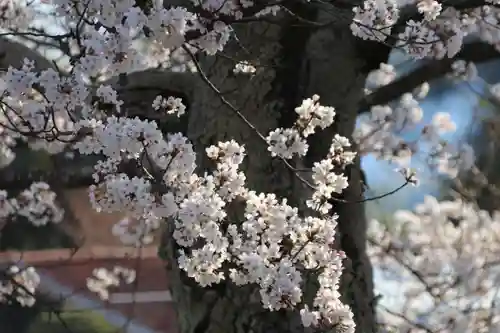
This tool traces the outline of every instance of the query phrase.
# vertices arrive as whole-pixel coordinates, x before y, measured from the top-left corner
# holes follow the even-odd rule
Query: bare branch
[[[464,45],[462,51],[458,53],[456,57],[452,58],[447,58],[440,60],[431,61],[408,74],[396,80],[391,83],[376,90],[372,93],[368,95],[360,102],[359,107],[360,113],[367,112],[373,106],[386,104],[391,101],[396,99],[405,93],[413,90],[425,82],[431,81],[439,78],[452,71],[452,65],[456,60],[460,59],[476,63],[481,63],[500,58],[500,52],[490,45],[480,42],[475,42]]]

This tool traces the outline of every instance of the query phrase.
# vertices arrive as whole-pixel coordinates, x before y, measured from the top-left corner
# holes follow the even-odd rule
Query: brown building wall
[[[85,247],[94,246],[119,246],[123,245],[117,237],[112,234],[112,227],[123,218],[127,215],[124,213],[99,213],[94,210],[89,200],[87,187],[80,189],[74,189],[65,191],[67,196],[66,198],[73,214],[76,219],[77,228],[74,228],[75,232],[79,233],[84,235],[76,235],[76,238],[82,240]]]

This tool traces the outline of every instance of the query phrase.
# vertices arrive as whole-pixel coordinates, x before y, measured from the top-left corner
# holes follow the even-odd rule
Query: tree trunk
[[[200,156],[199,164],[201,169],[205,168],[204,148],[219,141],[234,139],[246,146],[247,156],[242,169],[246,172],[248,187],[259,192],[273,192],[290,198],[293,203],[299,202],[304,196],[296,178],[286,169],[281,161],[271,158],[266,145],[252,129],[248,127],[228,105],[222,101],[221,95],[264,135],[276,127],[290,126],[295,118],[294,108],[304,98],[316,93],[321,96],[321,105],[336,106],[337,118],[336,125],[331,129],[313,137],[306,163],[319,160],[325,156],[334,133],[350,137],[354,128],[358,104],[362,96],[367,70],[365,61],[360,53],[359,43],[349,31],[352,10],[340,10],[332,29],[316,30],[264,23],[245,24],[234,29],[239,41],[225,47],[224,56],[201,57],[200,62],[206,76],[222,93],[218,95],[201,80],[195,90],[196,95],[189,112],[188,135]],[[228,282],[208,289],[199,287],[178,269],[176,261],[176,246],[168,233],[161,250],[169,263],[171,288],[178,315],[180,333],[237,333],[304,332],[298,312],[285,311],[269,312],[261,307],[257,290],[249,286],[237,288]],[[353,308],[358,332],[369,333],[375,331],[372,271],[365,249],[366,219],[363,204],[335,204],[335,211],[339,216],[339,243],[349,258],[345,265],[343,293],[345,299]],[[350,185],[342,198],[355,201],[362,198],[359,159],[350,170]],[[242,59],[261,66],[251,78],[233,74],[234,62]],[[324,14],[303,11],[303,16],[325,21]]]
[[[228,283],[209,288],[201,288],[183,274],[176,265],[175,245],[171,237],[167,236],[164,249],[170,268],[170,286],[178,314],[178,325],[181,333],[294,332],[304,332],[298,315],[284,311],[271,313],[263,309],[257,289],[252,286],[238,287]],[[221,91],[221,95],[237,108],[257,130],[265,135],[279,125],[281,101],[276,97],[276,71],[269,65],[274,63],[280,54],[281,27],[259,23],[251,23],[237,29],[236,33],[244,49],[237,42],[227,46],[224,53],[237,60],[257,61],[263,65],[251,79],[245,75],[238,75],[233,73],[235,62],[224,57],[204,57],[199,61],[207,78]],[[247,153],[242,169],[246,171],[248,183],[252,189],[258,192],[276,192],[289,197],[292,177],[281,162],[271,158],[266,145],[222,100],[206,83],[200,81],[196,89],[197,93],[189,111],[188,137],[192,140],[199,157],[198,161],[200,169],[204,169],[208,164],[205,158],[204,148],[219,141],[234,140],[245,145]]]
[[[352,35],[349,29],[352,11],[338,9],[331,28],[319,30],[291,25],[281,26],[261,22],[247,23],[235,28],[238,41],[227,46],[223,53],[228,56],[201,57],[200,62],[208,79],[219,89],[226,100],[237,108],[242,115],[264,135],[276,127],[289,127],[295,118],[294,108],[306,97],[316,94],[321,95],[321,104],[335,107],[337,114],[336,126],[313,137],[310,143],[310,151],[305,162],[309,164],[323,158],[334,133],[350,137],[354,127],[358,103],[362,96],[368,61],[374,54],[361,54],[358,42]],[[287,311],[270,312],[262,308],[257,290],[251,286],[239,287],[226,283],[210,288],[201,288],[183,274],[176,265],[176,248],[167,230],[161,253],[169,264],[170,284],[177,311],[180,333],[276,333],[311,331],[303,328],[298,313]],[[234,139],[245,144],[247,155],[243,167],[250,188],[259,192],[273,192],[291,199],[292,204],[298,204],[304,196],[304,188],[281,161],[271,158],[266,145],[214,91],[198,78],[196,85],[187,92],[181,90],[179,77],[166,82],[173,92],[185,92],[190,103],[187,132],[200,156],[200,169],[205,168],[204,147],[222,140]],[[339,244],[349,257],[345,262],[343,293],[345,300],[353,308],[358,333],[374,332],[372,268],[365,252],[366,221],[363,204],[336,204],[334,210],[339,216]],[[359,200],[362,196],[358,160],[350,172],[350,185],[342,197],[348,200]],[[232,73],[236,60],[250,61],[259,68],[251,78]],[[293,10],[310,19],[324,21],[333,18],[297,7]],[[163,88],[164,84],[150,78],[143,81]],[[141,91],[137,98],[150,104]],[[137,78],[129,81],[137,85],[142,81]]]
[[[308,42],[304,62],[307,69],[303,78],[306,97],[318,93],[322,105],[334,106],[336,110],[336,119],[334,126],[314,136],[308,156],[310,165],[324,157],[327,153],[334,134],[337,133],[351,139],[358,112],[358,104],[364,94],[364,89],[367,73],[374,68],[370,68],[370,57],[376,54],[362,54],[367,45],[352,35],[349,26],[352,18],[348,15],[342,15],[339,9],[339,19],[333,30],[322,29],[312,34]],[[339,215],[337,239],[341,249],[347,254],[347,259],[344,263],[342,294],[353,310],[358,332],[374,332],[375,328],[373,283],[372,276],[372,267],[366,252],[366,240],[367,222],[363,203],[344,203],[336,202],[333,211]],[[350,185],[339,198],[352,202],[363,199],[363,186],[361,178],[361,169],[359,157],[354,164],[346,169]],[[317,21],[323,22],[328,19],[327,11],[319,11]],[[371,51],[379,50],[375,48]]]

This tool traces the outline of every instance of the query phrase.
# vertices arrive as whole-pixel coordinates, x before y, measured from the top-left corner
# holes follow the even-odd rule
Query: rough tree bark
[[[245,144],[247,155],[243,168],[247,174],[249,187],[259,192],[273,192],[289,198],[296,204],[304,197],[305,189],[281,161],[271,158],[263,141],[224,101],[231,103],[264,136],[275,127],[290,126],[295,117],[294,108],[304,98],[319,93],[322,105],[330,105],[336,107],[337,117],[335,127],[311,138],[311,151],[302,163],[309,164],[323,158],[334,133],[350,137],[354,127],[366,74],[389,54],[384,46],[381,60],[369,62],[379,50],[372,48],[370,54],[363,52],[368,44],[353,37],[349,29],[352,16],[352,9],[337,9],[334,16],[326,11],[313,10],[298,6],[292,9],[303,17],[312,20],[334,22],[329,28],[317,29],[295,26],[291,19],[283,19],[282,26],[263,22],[246,23],[234,28],[239,41],[230,43],[224,51],[225,57],[219,56],[198,58],[204,73],[182,75],[152,71],[132,74],[121,96],[126,99],[127,112],[144,111],[157,94],[182,93],[190,103],[187,122],[178,123],[175,129],[186,132],[199,154],[200,170],[208,166],[204,157],[204,147],[222,140],[234,139]],[[228,283],[209,288],[201,288],[183,274],[176,265],[176,247],[168,235],[171,230],[166,230],[162,252],[169,266],[170,286],[176,306],[180,333],[246,333],[297,332],[312,331],[303,329],[298,312],[287,311],[269,312],[262,308],[256,289],[252,287],[236,287]],[[371,333],[376,329],[372,303],[373,295],[371,266],[365,252],[366,218],[362,204],[335,204],[335,213],[339,215],[339,245],[348,255],[344,276],[343,289],[344,300],[352,306],[359,333]],[[350,186],[341,197],[354,201],[362,198],[358,160],[349,170]],[[232,73],[236,60],[247,60],[257,65],[259,71],[250,78]],[[313,278],[307,284],[306,298],[311,297],[314,287]],[[203,75],[221,91],[218,95],[198,74]]]
[[[280,161],[270,158],[266,145],[226,102],[234,106],[263,135],[278,126],[289,126],[294,118],[294,107],[304,98],[316,93],[320,95],[322,104],[336,106],[337,120],[334,128],[314,137],[311,142],[311,151],[304,163],[309,164],[324,157],[334,132],[351,137],[367,73],[371,68],[366,67],[371,55],[364,53],[359,40],[353,37],[349,29],[353,11],[339,9],[333,17],[336,21],[331,28],[317,30],[295,28],[292,24],[279,26],[262,22],[242,25],[235,29],[239,41],[229,44],[223,53],[229,57],[200,57],[199,62],[205,77],[197,82],[195,98],[191,102],[187,132],[200,156],[199,164],[201,169],[207,167],[203,148],[222,140],[234,139],[245,144],[248,155],[243,168],[247,173],[249,187],[257,191],[274,192],[286,196],[296,203],[304,196],[304,189]],[[166,232],[163,253],[170,265],[170,283],[179,319],[180,333],[195,333],[304,332],[297,312],[268,312],[262,309],[254,287],[235,287],[228,283],[207,289],[201,288],[185,277],[176,265],[175,244]],[[339,216],[339,244],[348,256],[343,284],[343,295],[354,311],[358,332],[369,333],[375,331],[373,300],[372,268],[365,252],[366,219],[363,204],[335,204],[335,211]],[[362,198],[359,159],[350,170],[350,187],[341,197],[354,201]],[[262,66],[251,79],[233,74],[234,60],[246,60]],[[296,7],[301,16],[320,21],[332,20],[332,16],[324,12]],[[208,85],[206,79],[221,91],[218,95]],[[388,57],[388,50],[382,49],[383,56]]]
[[[336,110],[336,120],[333,127],[317,133],[310,144],[310,150],[308,155],[309,165],[326,155],[335,133],[351,138],[359,110],[359,102],[364,96],[364,89],[367,73],[377,68],[381,62],[385,62],[389,54],[389,48],[380,44],[363,41],[354,37],[349,27],[352,20],[351,11],[338,9],[336,13],[336,21],[333,29],[321,29],[312,34],[307,42],[305,55],[303,61],[306,69],[299,81],[305,88],[303,96],[310,96],[315,93],[320,95],[321,104],[334,106]],[[366,240],[367,222],[365,214],[364,204],[355,202],[363,199],[363,187],[359,157],[355,163],[346,170],[350,179],[349,186],[339,198],[352,203],[335,202],[333,212],[339,215],[338,238],[340,247],[347,255],[343,277],[342,293],[346,302],[351,305],[354,313],[358,332],[375,332],[375,324],[372,267],[366,252]],[[316,15],[316,21],[324,22],[331,18],[327,11],[320,8]]]

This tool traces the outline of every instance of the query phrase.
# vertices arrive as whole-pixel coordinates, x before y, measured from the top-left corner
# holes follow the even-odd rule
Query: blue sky
[[[432,83],[430,93],[421,103],[424,113],[423,122],[429,122],[434,114],[441,111],[449,112],[457,126],[457,130],[454,135],[447,137],[453,141],[460,138],[469,130],[469,125],[475,112],[477,112],[479,101],[479,96],[469,88],[466,83],[457,84],[445,79],[442,79]],[[366,173],[368,184],[372,190],[367,196],[379,195],[400,185],[403,179],[393,172],[395,167],[385,162],[376,160],[369,156],[362,159],[362,165]],[[408,186],[399,192],[397,200],[389,198],[380,201],[381,205],[391,211],[398,208],[409,208],[421,200],[425,194],[436,192],[440,185],[434,177],[425,179],[425,171],[420,178],[422,184],[418,187]],[[479,74],[486,80],[491,83],[500,81],[500,62],[496,61],[479,66]],[[403,73],[413,68],[418,64],[409,62],[398,72]],[[400,56],[393,56],[389,61],[394,64],[402,62]]]
[[[456,84],[448,80],[439,80],[432,83],[429,95],[422,101],[421,106],[424,111],[424,122],[430,121],[434,113],[442,111],[449,112],[457,126],[457,131],[448,139],[455,140],[461,138],[469,129],[468,125],[470,124],[475,111],[477,112],[479,104],[479,96],[470,89],[466,83]],[[398,209],[411,209],[414,205],[422,200],[425,194],[437,193],[439,185],[435,178],[427,177],[424,172],[420,177],[422,184],[418,187],[407,186],[395,195],[373,202],[368,206],[369,212],[374,217],[383,212],[389,213]],[[385,162],[377,161],[372,157],[367,157],[362,160],[362,165],[365,171],[368,183],[371,189],[367,196],[373,196],[382,194],[400,185],[403,179],[393,172],[394,167]],[[384,275],[382,271],[374,267],[374,279],[376,283],[376,290],[384,295],[382,299],[382,304],[396,310],[403,300],[400,284],[396,282],[400,278]],[[479,75],[485,80],[490,83],[500,82],[500,60],[479,66]],[[392,58],[392,63],[400,63],[400,60]],[[474,86],[480,90],[481,84]],[[409,70],[408,66],[401,71]],[[416,64],[410,64],[411,68]],[[370,207],[376,209],[370,211]]]

